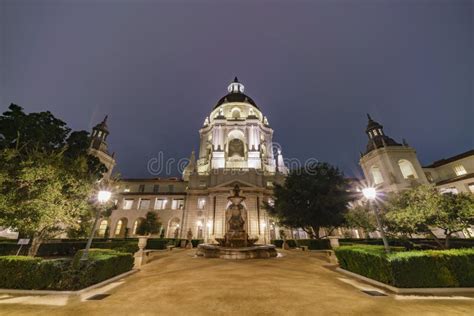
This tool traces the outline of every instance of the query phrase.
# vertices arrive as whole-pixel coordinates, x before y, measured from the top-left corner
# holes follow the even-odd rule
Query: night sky
[[[284,156],[305,160],[312,157],[338,165],[349,175],[357,175],[359,154],[366,146],[366,112],[385,126],[385,133],[399,141],[404,137],[417,151],[422,165],[474,148],[474,6],[473,1],[440,0],[386,1],[381,0],[273,1],[125,1],[98,0],[94,1],[0,1],[0,109],[2,113],[12,101],[31,111],[50,110],[74,129],[89,129],[109,113],[109,149],[116,152],[119,172],[125,177],[148,177],[147,161],[163,150],[166,158],[188,157],[192,149],[198,150],[198,130],[218,99],[225,94],[228,83],[237,76],[267,117],[275,132],[273,140],[282,145]]]

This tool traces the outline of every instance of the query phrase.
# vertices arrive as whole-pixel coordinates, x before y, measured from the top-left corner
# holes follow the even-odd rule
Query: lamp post
[[[91,247],[92,241],[96,231],[97,224],[100,218],[101,211],[100,209],[96,211],[94,223],[87,243],[81,258],[81,260],[87,260],[90,247]],[[102,209],[105,204],[109,200],[111,196],[111,191],[102,190],[98,192],[98,194],[97,199],[100,204]]]
[[[380,232],[383,242],[385,250],[386,253],[390,253],[390,250],[388,242],[385,236],[384,230],[380,219],[378,209],[376,205],[375,204],[373,208],[378,228]],[[375,201],[377,194],[377,193],[376,189],[372,187],[368,187],[368,188],[361,189],[364,196],[368,201],[369,203],[369,208],[371,207],[373,202]]]

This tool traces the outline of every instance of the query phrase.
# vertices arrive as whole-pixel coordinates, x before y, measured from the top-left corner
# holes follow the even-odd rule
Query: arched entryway
[[[180,229],[180,222],[179,218],[175,218],[177,217],[170,219],[169,223],[168,224],[167,234],[167,238],[179,238]]]

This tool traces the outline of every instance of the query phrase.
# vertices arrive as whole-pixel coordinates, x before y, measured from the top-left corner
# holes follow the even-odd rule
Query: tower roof
[[[238,78],[236,76],[233,81],[229,85],[227,89],[228,89],[228,94],[219,99],[217,103],[214,108],[215,109],[221,105],[226,103],[239,102],[246,103],[251,105],[258,109],[259,109],[254,100],[245,94],[243,93],[245,88],[243,84],[239,82]]]
[[[93,128],[96,129],[97,129],[107,133],[109,133],[109,132],[107,124],[108,115],[106,115],[103,120],[103,121],[98,124]]]
[[[398,143],[393,139],[385,135],[383,130],[383,126],[377,122],[373,120],[369,114],[367,114],[368,122],[366,132],[369,138],[366,148],[366,153],[367,153],[378,148],[393,146],[403,146]]]

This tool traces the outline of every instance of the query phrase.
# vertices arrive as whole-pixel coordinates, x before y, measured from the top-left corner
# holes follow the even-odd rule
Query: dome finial
[[[235,83],[239,83],[237,76],[235,76],[234,81]]]
[[[372,119],[369,113],[367,113],[367,117],[369,121],[372,121]]]

